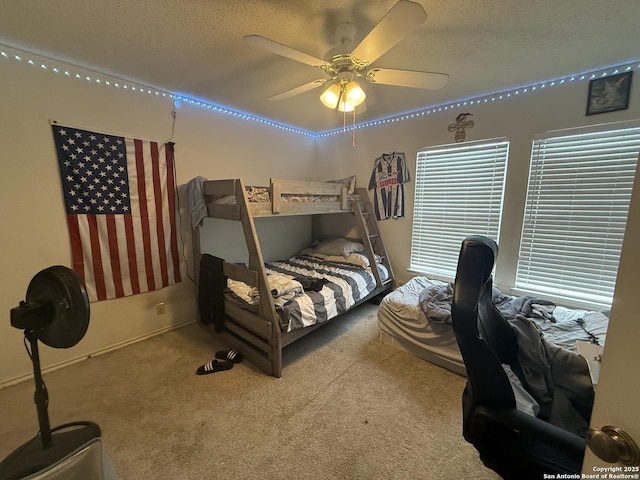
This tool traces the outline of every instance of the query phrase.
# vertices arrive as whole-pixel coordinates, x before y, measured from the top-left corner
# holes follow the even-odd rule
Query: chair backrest
[[[489,407],[506,408],[515,408],[515,399],[509,379],[502,365],[517,366],[517,338],[513,330],[493,303],[491,274],[498,254],[498,245],[492,240],[483,236],[470,236],[464,240],[461,247],[457,269],[452,306],[453,329],[466,367],[473,403]]]

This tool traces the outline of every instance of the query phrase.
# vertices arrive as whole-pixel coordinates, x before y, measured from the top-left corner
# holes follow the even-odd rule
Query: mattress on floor
[[[414,355],[462,375],[467,374],[451,324],[428,320],[420,306],[419,295],[428,287],[446,287],[445,283],[418,276],[384,297],[378,308],[378,319],[381,341],[405,350]],[[577,351],[577,341],[592,342],[604,347],[608,323],[608,315],[602,312],[571,309],[555,305],[552,312],[553,320],[527,317],[539,327],[547,341],[572,351]],[[508,319],[517,314],[507,305],[513,300],[523,300],[532,297],[512,297],[504,296],[497,290],[498,297],[504,302],[497,306]]]
[[[407,283],[385,296],[378,307],[378,322],[380,330],[380,339],[384,342],[403,349],[418,357],[461,375],[467,375],[452,326],[447,324],[429,323],[419,305],[419,295],[426,288],[433,285],[444,285],[444,283],[418,276],[413,278]]]

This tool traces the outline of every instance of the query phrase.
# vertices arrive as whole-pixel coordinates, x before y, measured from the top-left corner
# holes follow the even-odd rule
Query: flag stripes
[[[159,145],[155,142],[111,136],[53,125],[57,145],[71,242],[73,269],[83,277],[90,301],[110,299],[155,290],[181,281],[177,241],[173,144]],[[126,182],[120,181],[120,188],[113,188],[115,175],[111,176],[111,169],[101,166],[110,162],[126,173]],[[105,146],[121,143],[123,148],[108,147],[126,159],[126,163],[110,159],[110,150]],[[85,139],[83,148],[63,149],[64,144],[76,145],[81,142],[70,142],[74,137],[80,140]],[[83,210],[90,213],[75,213]],[[75,156],[66,153],[76,152]]]

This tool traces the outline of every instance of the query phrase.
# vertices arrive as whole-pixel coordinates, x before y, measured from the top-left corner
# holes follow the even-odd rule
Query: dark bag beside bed
[[[200,260],[200,275],[198,285],[198,307],[201,322],[206,325],[212,324],[216,333],[222,332],[224,328],[224,290],[226,283],[223,271],[223,264],[224,260],[208,254],[202,254]]]

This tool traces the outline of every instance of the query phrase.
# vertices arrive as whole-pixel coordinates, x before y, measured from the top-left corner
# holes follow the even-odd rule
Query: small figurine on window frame
[[[589,88],[586,115],[598,114],[608,112],[628,109],[632,78],[632,71],[591,80],[589,84]]]

